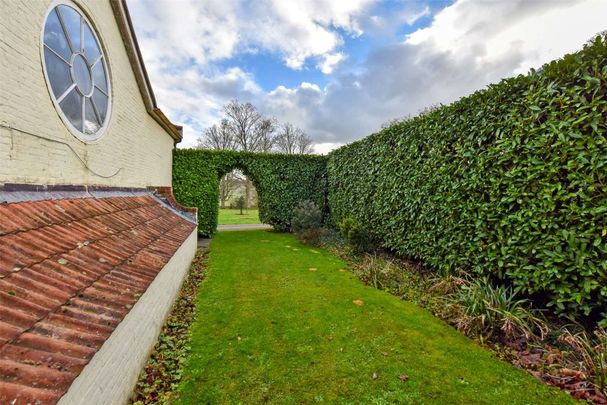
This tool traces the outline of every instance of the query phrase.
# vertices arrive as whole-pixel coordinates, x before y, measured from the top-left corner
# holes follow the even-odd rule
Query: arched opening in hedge
[[[212,235],[217,227],[219,182],[222,176],[237,168],[251,179],[257,191],[259,200],[259,215],[262,222],[272,225],[276,231],[290,231],[293,210],[300,201],[309,200],[326,210],[327,188],[327,178],[326,157],[315,155],[293,155],[193,149],[179,149],[174,151],[173,176],[174,195],[182,205],[198,207],[198,230],[201,235]]]
[[[256,185],[257,181],[247,174],[243,168],[236,167],[226,173],[220,175],[219,179],[218,202],[219,207],[218,218],[218,226],[224,225],[245,224],[256,224],[260,223],[259,213],[258,211],[261,198]]]

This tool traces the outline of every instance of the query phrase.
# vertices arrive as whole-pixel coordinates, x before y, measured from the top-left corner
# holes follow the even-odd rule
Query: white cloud
[[[336,52],[338,53],[328,54],[323,56],[323,59],[317,66],[320,71],[325,74],[331,74],[337,65],[345,59],[345,55],[340,52]]]
[[[319,142],[343,143],[358,139],[380,129],[381,124],[395,118],[416,114],[425,107],[441,103],[448,103],[506,77],[522,73],[578,49],[595,34],[604,29],[604,17],[607,13],[607,1],[599,0],[560,1],[534,1],[482,2],[470,0],[461,0],[435,14],[430,26],[412,33],[402,43],[390,44],[374,50],[355,73],[337,75],[336,79],[326,87],[313,103],[301,101],[297,90],[278,100],[306,118],[304,128]]]
[[[314,151],[316,154],[320,154],[325,155],[343,145],[342,143],[318,143],[314,145]]]
[[[390,38],[386,30],[396,31],[396,24],[413,24],[433,11],[422,5],[406,3],[389,15],[373,7],[373,0],[304,0],[296,2],[277,0],[261,0],[247,3],[234,0],[208,0],[201,2],[190,0],[129,0],[143,55],[160,105],[171,119],[185,125],[184,146],[193,146],[197,134],[220,118],[222,105],[231,99],[252,102],[265,113],[300,126],[319,144],[317,151],[324,152],[335,146],[360,138],[379,129],[381,124],[394,118],[416,113],[428,105],[449,102],[508,76],[523,72],[577,49],[594,34],[604,29],[607,4],[605,0],[536,0],[482,1],[460,0],[434,14],[430,25],[394,42],[385,41],[371,49],[366,60],[355,65],[342,63],[347,56],[340,47],[347,36],[355,37],[372,31],[382,38]],[[303,69],[310,58],[318,62],[316,68],[330,76],[329,84],[321,89],[317,84],[304,82],[294,87],[279,86],[268,92],[261,89],[250,74],[238,67],[219,68],[217,62],[241,53],[272,52],[293,69]]]
[[[461,0],[435,15],[433,22],[429,27],[418,30],[406,37],[405,43],[422,47],[434,53],[449,53],[451,57],[460,59],[473,58],[478,66],[489,65],[502,60],[515,52],[522,56],[516,67],[508,66],[513,74],[526,72],[529,68],[538,66],[550,60],[579,49],[582,44],[604,27],[607,14],[607,2],[603,0],[588,0],[584,1],[562,0],[554,2],[534,1],[481,2],[470,0]]]
[[[406,17],[406,20],[405,20],[408,25],[412,25],[416,23],[418,20],[422,18],[430,15],[430,8],[427,6],[420,11],[412,14]]]
[[[358,19],[375,0],[306,0],[302,1],[262,0],[251,2],[232,0],[208,0],[204,1],[188,0],[129,0],[129,6],[139,22],[136,26],[147,62],[160,64],[167,67],[176,63],[187,63],[193,61],[200,64],[232,57],[239,51],[254,51],[259,47],[279,54],[287,66],[300,70],[308,58],[330,54],[344,42],[338,29],[349,35],[355,36],[363,34]]]

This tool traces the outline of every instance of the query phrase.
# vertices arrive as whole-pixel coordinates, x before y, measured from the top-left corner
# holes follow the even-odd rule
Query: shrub
[[[324,232],[323,225],[323,213],[316,204],[311,201],[305,200],[307,201],[301,201],[295,208],[291,222],[292,229],[296,236],[302,243],[312,245],[319,245]]]
[[[237,200],[236,203],[237,209],[239,209],[241,216],[243,213],[243,211],[246,205],[245,197],[244,196],[240,196]]]
[[[502,81],[451,104],[388,127],[364,139],[333,151],[329,156],[329,204],[333,222],[349,216],[373,231],[381,245],[407,258],[419,260],[445,274],[461,270],[513,285],[518,292],[540,298],[559,312],[578,316],[582,314],[597,318],[607,305],[607,106],[607,37],[600,37],[579,52],[544,66],[540,71]]]
[[[339,223],[339,227],[340,233],[346,244],[352,250],[357,253],[367,252],[371,250],[374,246],[373,242],[371,237],[356,220],[350,217],[345,217]]]
[[[314,202],[307,200],[300,202],[295,208],[291,222],[292,230],[295,232],[299,232],[310,229],[318,228],[322,227],[322,222],[323,216],[322,212]]]

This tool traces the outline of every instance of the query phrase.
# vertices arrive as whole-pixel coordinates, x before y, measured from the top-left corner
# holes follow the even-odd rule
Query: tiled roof
[[[160,271],[195,228],[194,224],[182,218],[150,194],[135,197],[87,198],[23,202],[0,205],[0,403],[56,403],[81,371],[117,326]]]

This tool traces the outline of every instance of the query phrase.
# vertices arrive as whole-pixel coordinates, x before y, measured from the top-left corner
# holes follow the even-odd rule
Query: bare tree
[[[202,137],[198,139],[197,148],[201,149],[224,150],[235,150],[236,144],[229,124],[226,119],[222,119],[219,125],[215,124],[205,130]]]
[[[313,142],[311,138],[306,134],[302,130],[302,132],[298,138],[297,146],[296,149],[298,154],[309,154],[313,153],[314,149]]]
[[[284,123],[281,127],[281,131],[276,138],[276,146],[279,152],[290,154],[308,154],[313,152],[313,144],[312,139],[305,134],[301,129],[296,127],[290,123]]]
[[[243,103],[233,100],[224,106],[224,112],[227,118],[232,135],[239,149],[246,152],[251,151],[256,151],[258,147],[258,128],[262,125],[263,117],[251,103]]]
[[[240,184],[243,180],[242,178],[242,174],[237,171],[233,171],[226,174],[221,180],[219,186],[219,190],[220,208],[226,208],[226,204],[228,200],[232,197]]]
[[[272,119],[264,119],[256,126],[255,131],[257,132],[256,136],[257,140],[256,151],[261,152],[271,152],[276,144],[277,139],[275,133],[277,127],[277,123],[275,119],[271,118]]]
[[[243,103],[233,100],[224,106],[224,111],[233,138],[236,144],[237,149],[247,152],[270,152],[275,144],[274,133],[276,128],[276,124],[275,120],[266,118],[250,103]],[[245,200],[248,208],[251,201],[251,192],[252,184],[248,179],[245,183]]]
[[[219,125],[215,124],[205,130],[202,137],[198,139],[197,148],[201,149],[222,150],[235,150],[236,144],[229,124],[226,119],[222,119]],[[236,171],[233,171],[223,176],[219,185],[219,191],[220,207],[225,208],[227,202],[239,185],[239,181],[243,178],[242,174]]]

